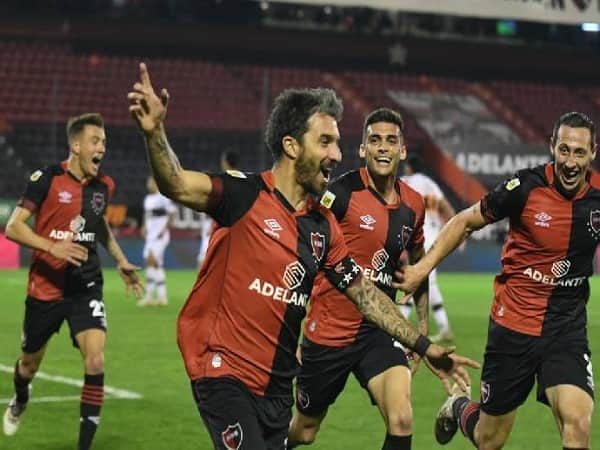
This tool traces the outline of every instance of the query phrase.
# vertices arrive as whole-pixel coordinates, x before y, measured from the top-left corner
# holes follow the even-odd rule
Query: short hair
[[[239,155],[237,152],[233,151],[229,150],[231,151],[225,151],[222,155],[222,160],[228,163],[231,167],[236,168],[238,167],[239,159]]]
[[[81,115],[77,116],[70,117],[68,121],[66,126],[66,130],[67,138],[69,142],[76,136],[81,133],[86,125],[91,125],[99,127],[104,129],[104,121],[100,113],[86,113]]]
[[[551,140],[551,145],[555,147],[558,137],[558,132],[561,125],[565,125],[574,128],[587,128],[590,132],[592,150],[596,144],[595,125],[591,118],[584,113],[576,112],[568,112],[559,117],[559,118],[554,124]]]
[[[275,100],[274,105],[267,123],[265,134],[265,141],[275,160],[279,160],[283,153],[282,139],[286,136],[291,136],[299,141],[308,130],[308,120],[315,112],[323,113],[334,117],[338,122],[342,120],[343,105],[341,100],[332,89],[322,88],[313,88],[309,89],[287,89],[281,92]]]
[[[402,117],[400,113],[389,108],[380,108],[371,112],[366,118],[364,122],[363,128],[363,132],[362,141],[364,143],[367,136],[367,129],[371,124],[381,122],[391,123],[395,124],[399,127],[401,136],[403,137],[404,129],[404,122]]]
[[[417,173],[422,172],[423,168],[423,161],[421,157],[416,154],[412,154],[407,157],[405,164],[409,166],[412,169],[413,173]]]

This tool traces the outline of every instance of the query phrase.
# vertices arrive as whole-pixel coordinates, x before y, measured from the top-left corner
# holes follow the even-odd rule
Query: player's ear
[[[407,157],[407,148],[405,144],[403,142],[400,146],[399,153],[399,159],[400,161],[404,161]]]
[[[72,153],[76,155],[79,155],[80,151],[80,143],[78,139],[73,139],[69,142],[71,154]]]
[[[284,153],[291,159],[297,159],[300,154],[300,146],[297,140],[293,136],[285,135],[282,140],[282,145]]]
[[[359,148],[359,157],[362,159],[364,159],[366,155],[366,150],[364,144],[361,144]]]

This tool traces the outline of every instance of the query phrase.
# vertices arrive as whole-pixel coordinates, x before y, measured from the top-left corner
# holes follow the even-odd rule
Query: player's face
[[[573,128],[566,125],[561,125],[558,130],[556,144],[551,150],[554,160],[554,165],[555,175],[562,186],[566,191],[575,194],[581,190],[585,183],[587,174],[596,155],[596,148],[592,146],[590,130],[586,128],[582,127]]]
[[[319,196],[326,189],[332,171],[342,158],[341,151],[339,145],[340,135],[336,121],[332,116],[321,113],[315,113],[308,120],[308,131],[303,135],[300,143],[301,149],[295,163],[296,181],[303,187],[305,191]]]
[[[81,133],[75,137],[72,146],[74,151],[78,158],[79,167],[84,177],[94,177],[98,175],[99,169],[106,150],[105,146],[106,142],[105,129],[92,125],[85,125]]]
[[[367,126],[365,141],[360,147],[359,154],[365,161],[367,168],[372,176],[385,177],[395,177],[397,172],[399,163],[407,157],[406,150],[401,132],[399,126],[393,123],[385,122],[377,122]]]

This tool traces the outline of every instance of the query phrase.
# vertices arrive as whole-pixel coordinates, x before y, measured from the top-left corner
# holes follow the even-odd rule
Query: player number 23
[[[104,309],[104,305],[102,301],[94,299],[89,302],[90,309],[91,307],[92,309],[92,316],[95,317],[103,317],[105,316]]]

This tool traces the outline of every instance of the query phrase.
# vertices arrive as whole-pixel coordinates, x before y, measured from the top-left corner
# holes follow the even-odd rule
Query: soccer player
[[[455,215],[455,211],[436,182],[428,176],[422,173],[422,161],[418,155],[409,155],[404,164],[404,175],[401,179],[422,196],[425,203],[425,216],[423,228],[425,243],[425,250],[431,248],[443,224],[450,218]],[[437,327],[438,333],[431,337],[432,342],[453,341],[453,336],[447,314],[443,304],[443,297],[437,282],[437,271],[435,267],[429,275],[429,301]],[[408,318],[412,309],[412,302],[401,307],[404,315]]]
[[[301,323],[317,272],[324,271],[331,283],[346,294],[366,317],[421,355],[425,355],[437,375],[456,378],[464,386],[470,382],[464,365],[478,366],[475,362],[452,353],[449,349],[433,344],[404,318],[387,295],[373,285],[348,254],[339,225],[327,207],[327,198],[320,205],[314,198],[324,191],[332,170],[341,159],[337,121],[341,117],[342,104],[333,91],[325,89],[287,90],[277,97],[267,125],[266,141],[275,158],[274,168],[259,174],[232,172],[214,175],[183,169],[168,142],[164,125],[168,94],[163,88],[159,96],[154,92],[144,63],[140,67],[140,78],[128,95],[131,113],[145,136],[148,157],[160,190],[174,200],[191,208],[209,213],[220,224],[209,244],[205,271],[201,271],[178,320],[178,341],[198,408],[216,449],[284,449],[291,417],[292,384],[298,365],[295,355]]]
[[[323,273],[319,273],[316,280],[310,309],[305,321],[303,342],[301,347],[302,363],[297,381],[296,410],[290,426],[288,445],[312,443],[328,410],[343,389],[350,373],[355,376],[382,414],[387,431],[382,448],[399,450],[412,448],[411,374],[404,349],[394,338],[364,318],[360,311],[327,278]],[[397,291],[391,285],[393,275],[398,266],[401,253],[406,250],[411,261],[415,261],[423,255],[423,222],[425,213],[424,202],[420,195],[396,177],[399,163],[406,158],[407,152],[404,141],[404,124],[400,114],[387,108],[372,111],[365,119],[359,155],[365,162],[365,167],[346,173],[332,183],[323,198],[330,198],[331,209],[340,225],[350,252],[362,269],[363,276],[369,279],[393,300]],[[428,312],[427,285],[425,281],[417,300],[420,332],[426,335],[428,330]]]
[[[144,223],[142,229],[142,234],[145,238],[143,253],[145,265],[146,277],[145,297],[138,302],[139,307],[153,304],[164,306],[168,304],[166,281],[164,266],[164,254],[170,240],[170,234],[169,229],[176,216],[177,211],[176,207],[171,200],[163,196],[158,190],[154,178],[150,176],[147,180],[148,193],[144,199]]]
[[[537,379],[537,400],[552,407],[564,449],[587,449],[590,445],[591,417],[594,403],[592,365],[586,329],[586,306],[590,292],[588,279],[592,272],[592,262],[600,237],[600,186],[589,182],[591,164],[596,155],[595,125],[586,115],[570,111],[555,122],[550,142],[551,162],[535,168],[522,170],[483,197],[481,201],[452,218],[444,227],[430,251],[415,266],[406,266],[399,275],[398,288],[411,293],[435,266],[472,232],[505,217],[510,219],[510,229],[502,254],[502,273],[496,277],[482,374],[480,404],[470,401],[468,394],[456,388],[439,412],[436,422],[436,438],[442,445],[452,438],[458,427],[481,450],[501,448],[507,440],[514,423],[518,407],[525,402]]]
[[[6,230],[7,238],[33,249],[32,262],[30,268],[21,345],[22,353],[15,365],[14,376],[15,397],[11,400],[3,417],[3,430],[6,435],[16,434],[29,399],[29,387],[43,359],[49,339],[58,332],[64,320],[68,323],[73,344],[81,352],[84,368],[84,383],[81,394],[80,413],[79,450],[89,449],[99,421],[104,392],[104,350],[107,325],[102,287],[103,281],[96,242],[101,242],[116,261],[118,270],[128,290],[138,296],[142,294],[143,288],[136,274],[137,267],[129,263],[113,235],[104,215],[114,189],[114,181],[99,170],[106,151],[106,140],[103,119],[99,114],[91,113],[70,118],[66,127],[70,153],[66,161],[34,171],[31,175],[23,196],[9,219]],[[35,223],[33,229],[26,221],[35,214]]]

